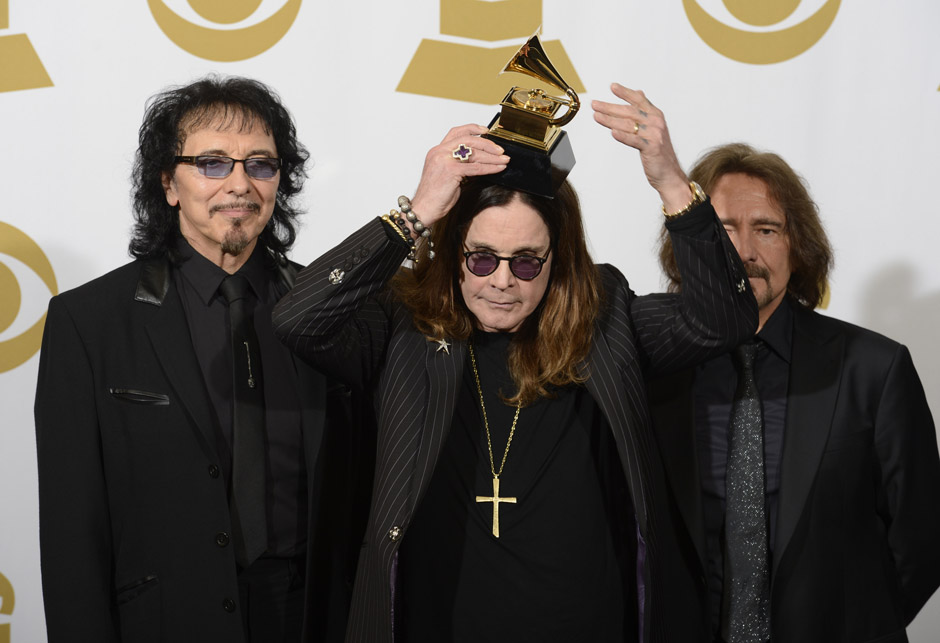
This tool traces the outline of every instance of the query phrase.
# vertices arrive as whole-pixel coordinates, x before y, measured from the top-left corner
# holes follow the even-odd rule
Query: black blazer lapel
[[[815,314],[794,305],[793,339],[790,372],[786,424],[785,430],[775,548],[773,556],[773,569],[777,569],[791,539],[816,476],[829,435],[838,395],[842,372],[844,338],[840,335],[825,336],[814,318]]]
[[[208,457],[214,459],[218,457],[214,432],[215,416],[210,407],[209,397],[195,353],[181,301],[169,275],[169,268],[167,264],[161,284],[156,284],[156,294],[163,293],[160,297],[142,297],[142,293],[148,292],[153,295],[153,289],[142,281],[134,302],[136,306],[152,306],[156,308],[145,327],[155,352],[156,357],[163,369],[168,383],[182,404],[197,430],[197,436]],[[153,270],[145,267],[143,274],[149,279],[154,279]]]
[[[645,487],[648,479],[648,463],[644,461],[649,457],[649,449],[639,442],[643,438],[630,428],[641,426],[640,418],[636,417],[635,395],[645,396],[645,389],[642,382],[628,382],[626,387],[619,381],[621,376],[615,359],[603,333],[596,328],[586,369],[589,374],[585,386],[601,409],[613,433],[627,482],[633,499],[637,521],[642,533],[647,535],[647,507],[648,493]],[[626,388],[627,394],[622,393]]]
[[[410,490],[410,512],[413,514],[429,483],[442,447],[448,435],[451,426],[459,388],[459,382],[467,350],[465,341],[448,340],[449,348],[445,350],[436,342],[426,341],[424,359],[427,376],[427,400],[416,400],[415,404],[426,403],[426,411]]]
[[[301,426],[306,463],[308,472],[312,472],[316,466],[320,450],[323,442],[326,419],[327,389],[325,377],[308,365],[298,356],[292,354],[291,358],[297,375],[298,398],[301,404]],[[348,427],[338,427],[342,430],[348,430]]]
[[[651,381],[648,386],[650,410],[654,438],[658,445],[667,480],[685,527],[696,550],[702,571],[706,569],[706,547],[704,539],[704,519],[696,445],[694,407],[692,394],[695,369],[688,369],[677,374]]]
[[[314,472],[324,439],[327,417],[327,382],[325,377],[314,369],[296,354],[281,346],[289,353],[296,376],[298,398],[301,402],[301,426],[306,465],[308,472]],[[298,265],[272,254],[271,259],[275,262],[278,281],[278,296],[282,297],[294,286],[298,269]],[[309,480],[312,486],[315,476],[310,475]],[[264,331],[273,333],[273,327]],[[337,427],[343,430],[347,427]]]

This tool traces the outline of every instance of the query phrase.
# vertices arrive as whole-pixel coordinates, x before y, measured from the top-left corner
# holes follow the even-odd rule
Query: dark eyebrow
[[[766,226],[783,229],[785,227],[785,223],[775,219],[762,218],[756,220],[752,222],[752,225],[762,226]]]
[[[211,149],[200,152],[197,156],[221,156],[223,157],[232,158],[227,151],[219,149]],[[258,149],[248,152],[245,158],[249,158],[255,156],[276,157],[276,154],[272,153],[272,151],[268,149]]]

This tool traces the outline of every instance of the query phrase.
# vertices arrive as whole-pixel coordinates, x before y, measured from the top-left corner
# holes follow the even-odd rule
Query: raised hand
[[[412,202],[413,210],[424,225],[429,226],[444,216],[451,209],[458,199],[462,180],[466,177],[492,174],[502,171],[510,161],[498,144],[480,136],[489,130],[473,123],[452,128],[440,143],[429,150],[426,156],[421,178]]]
[[[614,82],[611,86],[612,93],[627,104],[592,101],[595,121],[608,128],[615,139],[638,150],[647,180],[659,193],[667,212],[676,212],[685,207],[693,198],[687,177],[680,165],[673,148],[663,112],[650,102],[642,91],[631,89]]]

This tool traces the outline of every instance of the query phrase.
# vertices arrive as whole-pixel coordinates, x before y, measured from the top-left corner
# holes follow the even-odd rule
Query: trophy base
[[[553,198],[575,164],[575,158],[567,133],[562,130],[548,150],[541,150],[501,136],[492,131],[482,136],[498,143],[512,160],[502,172],[488,176],[488,180],[502,186],[549,198]]]

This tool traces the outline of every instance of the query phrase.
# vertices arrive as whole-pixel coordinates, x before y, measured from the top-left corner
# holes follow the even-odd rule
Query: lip
[[[514,306],[517,302],[513,301],[507,302],[498,302],[494,301],[486,300],[487,304],[488,304],[492,307],[499,309],[506,309]]]
[[[215,213],[229,218],[245,218],[255,213],[255,210],[251,209],[242,209],[226,209],[216,210]]]

